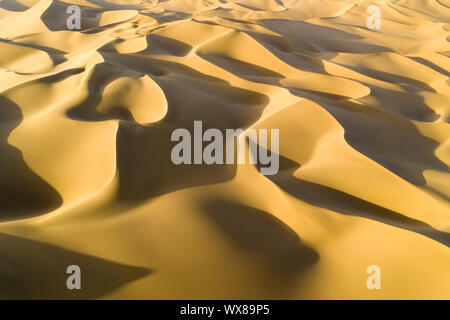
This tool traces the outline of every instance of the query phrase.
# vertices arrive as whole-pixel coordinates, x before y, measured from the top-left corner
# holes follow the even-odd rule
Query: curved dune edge
[[[0,164],[0,232],[1,298],[278,299],[450,299],[450,141],[450,51],[449,38],[450,10],[445,1],[382,0],[235,0],[99,1],[3,0],[0,7]],[[205,128],[280,129],[280,171],[276,176],[263,177],[254,165],[206,166],[174,166],[170,160],[170,133],[177,128],[191,128],[194,120],[202,120]],[[79,295],[61,289],[54,274],[70,262],[92,271]],[[81,31],[66,30],[66,9],[72,3],[82,7]],[[378,4],[382,10],[382,30],[366,29],[367,5]],[[382,268],[382,290],[366,289],[367,267],[374,264]],[[95,275],[106,273],[112,277],[103,285]]]

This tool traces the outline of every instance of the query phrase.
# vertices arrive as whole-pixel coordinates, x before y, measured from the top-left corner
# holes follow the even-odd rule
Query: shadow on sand
[[[450,248],[450,234],[442,231],[437,230],[424,222],[410,218],[399,213],[377,205],[343,192],[326,186],[296,178],[293,174],[301,165],[296,162],[281,156],[280,156],[280,172],[276,175],[267,177],[283,190],[295,197],[310,204],[338,212],[343,214],[361,217],[373,220],[399,228],[417,233],[439,242],[444,245]]]
[[[7,141],[9,135],[12,130],[19,125],[22,120],[22,115],[19,107],[13,102],[4,96],[0,96],[0,199],[0,219],[6,220],[17,219],[41,215],[52,211],[59,207],[62,203],[62,199],[58,192],[35,173],[28,167],[23,158],[21,151],[9,144]]]
[[[91,299],[100,297],[113,291],[131,282],[149,275],[154,271],[145,268],[130,266],[83,254],[68,250],[52,245],[0,233],[0,299]],[[78,265],[81,270],[81,290],[67,290],[67,278],[71,275],[66,273],[67,267],[71,265]]]

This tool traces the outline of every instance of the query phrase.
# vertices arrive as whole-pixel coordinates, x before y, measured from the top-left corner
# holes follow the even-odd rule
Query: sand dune
[[[0,298],[205,299],[450,299],[450,0],[145,0],[4,0],[0,2],[0,272]],[[176,165],[171,161],[171,133],[178,128],[192,129],[197,119],[207,128],[280,129],[279,173],[265,177],[254,164]],[[82,268],[82,291],[67,290],[65,267],[74,263]],[[366,267],[377,264],[381,270],[382,290],[368,290]],[[81,8],[81,30],[67,29],[67,7],[74,4]],[[381,30],[371,30],[366,26],[368,5],[381,7]]]

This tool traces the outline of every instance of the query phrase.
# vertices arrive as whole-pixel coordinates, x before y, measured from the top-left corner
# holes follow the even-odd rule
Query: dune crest
[[[4,249],[0,249],[0,297],[10,298],[281,299],[450,299],[450,2],[445,0],[112,0],[4,0],[0,2],[0,240]],[[195,121],[202,121],[204,129],[279,129],[279,173],[265,177],[253,163],[214,165],[175,165],[171,160],[171,133],[178,128],[193,130]],[[52,273],[62,272],[68,263],[78,263],[88,273],[80,295],[61,291],[60,276],[52,278]],[[376,264],[382,269],[382,290],[366,289],[366,267]],[[382,18],[378,30],[367,26],[369,4],[379,6]],[[80,29],[69,30],[67,8],[75,4],[80,10]],[[102,283],[97,276],[108,272],[107,282]],[[46,258],[43,279],[36,268],[42,267]]]

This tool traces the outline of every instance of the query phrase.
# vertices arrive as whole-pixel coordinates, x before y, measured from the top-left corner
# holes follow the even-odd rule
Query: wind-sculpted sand
[[[450,0],[188,0],[144,1],[94,0],[66,1],[46,0],[2,0],[0,10],[0,298],[213,299],[450,299]],[[197,119],[207,128],[279,129],[279,172],[265,177],[254,164],[176,165],[171,161],[171,133],[178,128],[191,128]],[[67,290],[66,269],[70,265],[80,265],[82,290]],[[67,9],[72,3],[81,7],[81,30],[67,30]],[[366,269],[373,264],[381,269],[381,290],[368,290]],[[366,26],[368,5],[381,7],[381,30],[371,30]]]

